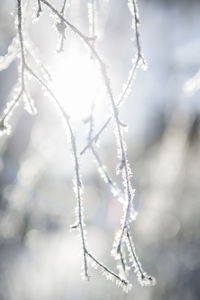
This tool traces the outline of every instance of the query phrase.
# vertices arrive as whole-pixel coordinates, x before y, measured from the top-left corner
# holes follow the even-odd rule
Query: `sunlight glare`
[[[72,119],[77,120],[82,120],[88,117],[91,111],[91,107],[94,100],[96,101],[97,97],[101,95],[100,89],[102,89],[102,85],[99,74],[94,62],[91,58],[89,53],[82,53],[73,47],[70,52],[66,55],[59,55],[56,60],[56,64],[53,77],[54,86],[53,87],[54,91],[63,107],[65,108],[67,114],[69,114]]]

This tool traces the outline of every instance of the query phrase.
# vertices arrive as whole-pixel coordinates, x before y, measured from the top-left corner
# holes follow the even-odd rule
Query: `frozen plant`
[[[71,228],[79,231],[82,248],[83,263],[82,272],[84,278],[89,279],[88,263],[100,270],[107,279],[113,280],[127,292],[131,289],[131,284],[129,281],[129,270],[133,268],[137,276],[139,283],[143,286],[150,286],[155,284],[155,279],[144,272],[136,253],[132,237],[131,224],[135,218],[137,213],[134,206],[134,189],[132,181],[132,173],[127,155],[127,148],[123,133],[127,130],[127,126],[120,118],[120,108],[131,89],[138,67],[146,68],[146,63],[142,53],[140,41],[139,26],[140,20],[136,0],[128,0],[127,4],[132,18],[132,25],[136,43],[136,55],[132,61],[132,66],[127,81],[122,87],[120,95],[115,99],[106,65],[98,49],[98,38],[97,25],[98,21],[97,6],[96,0],[90,0],[86,1],[88,8],[89,37],[85,34],[65,17],[67,8],[69,7],[68,1],[64,0],[61,9],[59,9],[49,1],[43,0],[34,0],[30,1],[16,0],[16,35],[8,49],[7,55],[0,57],[0,71],[6,69],[14,59],[18,61],[18,80],[11,93],[11,101],[8,101],[0,119],[0,129],[1,135],[10,133],[11,129],[9,125],[9,121],[14,112],[16,107],[22,102],[26,110],[33,115],[37,113],[35,102],[32,98],[29,86],[28,81],[35,80],[42,89],[54,103],[61,116],[65,124],[65,129],[68,130],[74,164],[74,177],[73,181],[74,189],[77,201],[77,206],[75,212],[76,219],[75,223]],[[101,77],[103,87],[107,92],[110,110],[109,117],[98,132],[94,133],[94,122],[93,109],[96,103],[94,98],[91,114],[85,124],[87,133],[87,124],[89,124],[89,131],[87,144],[80,152],[73,125],[73,121],[70,114],[63,105],[58,96],[52,88],[50,83],[52,76],[42,62],[38,58],[28,34],[28,28],[29,21],[27,12],[30,6],[35,7],[34,16],[31,16],[32,20],[43,17],[43,12],[46,12],[50,17],[54,16],[55,28],[59,36],[59,45],[57,49],[58,54],[64,51],[67,46],[65,42],[67,31],[72,31],[77,39],[81,40],[88,50],[88,54],[97,71]],[[83,198],[83,184],[81,179],[80,160],[88,149],[90,149],[97,163],[98,170],[106,183],[110,186],[111,192],[115,194],[122,206],[123,212],[123,216],[120,223],[121,225],[117,233],[114,238],[113,247],[111,253],[116,260],[118,273],[113,271],[101,262],[95,256],[89,248],[86,238],[86,226],[84,221]],[[116,183],[112,180],[95,148],[95,144],[103,132],[112,121],[115,126],[115,132],[119,164],[117,168],[117,173],[121,175],[121,179],[123,184],[123,190],[120,190]],[[73,6],[73,0],[70,5]]]

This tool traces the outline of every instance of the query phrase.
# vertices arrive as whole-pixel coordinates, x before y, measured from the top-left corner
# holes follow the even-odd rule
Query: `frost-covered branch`
[[[122,287],[125,292],[129,292],[127,291],[131,290],[132,286],[126,279],[124,279],[112,271],[104,265],[91,254],[92,253],[87,252],[87,254],[90,258],[92,260],[93,264],[92,264],[94,268],[100,267],[103,272],[103,275],[106,276],[107,279],[111,280],[115,279],[118,286]]]
[[[136,214],[133,203],[134,194],[134,190],[132,186],[132,174],[129,162],[127,156],[127,149],[124,137],[125,127],[120,118],[120,107],[127,95],[134,80],[136,71],[139,66],[145,64],[141,49],[139,29],[139,18],[136,0],[128,1],[128,5],[131,13],[135,35],[137,53],[132,65],[128,79],[119,97],[115,99],[107,69],[107,67],[98,51],[96,41],[96,0],[90,0],[88,8],[89,24],[89,37],[73,24],[65,17],[65,9],[67,4],[67,0],[63,0],[62,7],[60,11],[47,0],[35,0],[35,5],[37,5],[37,17],[41,17],[41,12],[47,8],[57,19],[56,28],[61,38],[58,52],[64,51],[63,50],[66,29],[71,29],[74,34],[87,46],[93,62],[98,64],[99,68],[99,72],[103,80],[103,85],[107,92],[111,114],[98,133],[93,136],[93,113],[88,119],[90,127],[88,137],[88,143],[84,149],[80,152],[74,129],[74,125],[70,116],[61,103],[51,87],[50,81],[52,77],[49,73],[46,67],[37,57],[34,47],[24,29],[24,18],[25,11],[22,6],[22,0],[16,0],[17,6],[17,10],[16,27],[17,33],[10,46],[7,53],[4,57],[0,57],[0,71],[7,68],[14,59],[18,59],[18,80],[14,90],[12,99],[7,105],[0,120],[0,130],[2,134],[8,133],[7,122],[17,105],[23,100],[25,104],[25,109],[34,115],[36,111],[34,104],[29,91],[28,79],[35,80],[53,101],[62,117],[69,135],[74,165],[74,179],[73,181],[77,204],[76,211],[76,223],[70,228],[79,230],[82,249],[83,268],[84,278],[89,279],[88,262],[90,261],[94,267],[98,267],[108,279],[115,279],[117,284],[121,285],[126,292],[132,287],[128,280],[128,275],[129,265],[131,264],[135,271],[138,278],[142,285],[152,285],[155,281],[144,272],[137,256],[131,235],[130,223],[134,220]],[[81,180],[80,161],[81,156],[89,147],[97,163],[99,171],[112,192],[118,199],[122,205],[123,209],[123,216],[120,224],[120,228],[114,239],[114,246],[112,252],[117,261],[117,266],[119,273],[117,274],[99,261],[88,248],[86,238],[83,204],[83,185]],[[118,188],[117,184],[113,181],[95,148],[94,142],[98,140],[105,128],[109,125],[110,121],[114,122],[117,145],[117,155],[119,159],[119,165],[117,172],[121,174],[123,186],[123,191]],[[127,251],[129,254],[129,262],[127,262]]]
[[[134,191],[131,185],[131,172],[129,164],[126,153],[126,146],[123,137],[123,129],[121,125],[122,123],[119,118],[119,113],[117,105],[115,101],[111,87],[109,78],[107,72],[106,66],[97,52],[92,46],[84,34],[76,27],[64,18],[49,2],[45,0],[40,0],[50,8],[53,13],[54,13],[80,37],[89,48],[91,50],[94,57],[99,63],[101,72],[110,101],[112,109],[113,117],[115,121],[116,130],[116,134],[118,149],[118,156],[120,160],[120,168],[122,175],[124,188],[124,192],[126,196],[126,200],[127,204],[126,207],[126,211],[124,214],[124,218],[121,230],[121,233],[118,245],[118,249],[120,249],[124,233],[127,226],[131,221],[134,215],[133,200],[134,195]]]
[[[59,52],[63,52],[64,50],[64,41],[66,38],[66,26],[63,20],[62,20],[56,24],[56,27],[61,37],[60,39],[60,43],[59,47],[57,51]],[[60,12],[61,15],[64,16],[65,9],[67,0],[64,0],[63,3],[62,8]]]
[[[7,119],[11,116],[15,108],[18,104],[22,97],[24,97],[25,107],[25,109],[30,113],[35,115],[36,111],[33,100],[32,100],[26,87],[26,73],[25,75],[26,68],[25,49],[24,44],[24,40],[22,26],[22,7],[21,0],[17,0],[17,28],[19,44],[20,52],[19,74],[19,79],[15,89],[13,99],[8,103],[6,108],[4,111],[3,115],[0,120],[0,125],[1,135],[6,133],[8,134],[10,133],[10,129],[7,123],[6,124]],[[14,39],[12,43],[12,47],[16,47],[17,49],[17,44]],[[14,52],[17,50],[13,51]]]
[[[40,0],[38,0],[38,4],[37,17],[39,17],[42,11],[41,4]]]
[[[142,286],[147,285],[155,285],[155,279],[144,272],[138,257],[137,257],[133,241],[131,237],[130,229],[127,225],[126,230],[126,237],[123,237],[124,243],[127,247],[129,254],[129,258],[130,262],[136,273],[138,281]],[[124,205],[123,193],[118,187],[117,185],[111,178],[104,166],[100,157],[92,144],[91,143],[90,148],[96,162],[97,162],[99,173],[106,183],[110,185],[111,191],[121,204]],[[123,274],[127,277],[127,274],[129,267],[126,261],[121,248],[116,249],[118,246],[119,234],[118,232],[114,241],[114,245],[111,253],[115,258],[115,259],[120,261],[121,265],[121,268],[118,265],[119,271],[122,267]],[[92,112],[88,120],[89,124],[89,129],[88,140],[90,141],[92,135],[94,123],[93,125],[93,116]]]
[[[84,226],[85,227],[83,218],[82,195],[82,185],[80,173],[79,160],[75,136],[73,132],[71,124],[69,115],[65,111],[61,105],[59,101],[52,91],[44,81],[28,67],[26,68],[34,78],[39,82],[42,87],[44,87],[49,94],[53,99],[55,103],[62,115],[66,123],[70,133],[71,142],[75,168],[75,179],[74,183],[75,187],[75,191],[77,199],[77,207],[76,211],[77,219],[76,224],[71,226],[71,229],[79,229],[80,231],[81,238],[84,263],[84,278],[89,279],[88,270],[87,255],[93,260],[95,264],[99,265],[104,271],[105,276],[109,279],[115,278],[118,285],[123,287],[124,290],[127,291],[131,288],[131,286],[128,281],[125,280],[116,274],[104,265],[91,254],[87,249]]]
[[[130,262],[134,269],[138,279],[139,283],[143,286],[152,286],[156,284],[156,281],[154,277],[150,276],[145,272],[143,270],[140,262],[136,254],[135,248],[131,237],[128,228],[126,231],[126,235],[127,237],[126,242],[129,253],[129,258]]]
[[[92,38],[92,39],[91,43],[94,49],[95,46],[95,41],[97,37],[96,34],[96,8],[95,10],[96,6],[96,0],[90,0],[90,2],[88,4],[88,9],[89,25],[89,33]]]
[[[128,5],[133,19],[133,27],[135,31],[136,46],[137,52],[135,58],[133,59],[133,63],[130,71],[129,72],[128,80],[127,80],[126,84],[124,84],[122,91],[119,96],[117,101],[117,105],[118,107],[121,105],[128,95],[130,91],[136,75],[136,71],[140,65],[140,63],[143,67],[144,70],[147,64],[142,53],[141,46],[139,28],[140,21],[139,16],[138,8],[136,0],[132,0],[134,1],[129,1]],[[93,136],[85,147],[81,150],[80,155],[83,155],[90,146],[91,144],[96,143],[101,135],[110,123],[112,119],[111,115],[105,122],[98,132]]]

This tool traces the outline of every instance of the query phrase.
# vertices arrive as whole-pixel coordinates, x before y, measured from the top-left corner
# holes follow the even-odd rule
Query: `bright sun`
[[[94,100],[96,101],[102,94],[103,90],[101,80],[94,62],[91,58],[89,53],[82,54],[74,45],[67,54],[58,56],[56,59],[56,63],[53,74],[53,89],[59,100],[69,116],[70,115],[72,119],[77,120],[81,120],[87,117],[90,113],[92,104]]]

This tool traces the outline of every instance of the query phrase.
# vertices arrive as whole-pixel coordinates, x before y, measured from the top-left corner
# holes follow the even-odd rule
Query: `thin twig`
[[[123,197],[122,194],[121,190],[117,187],[116,183],[114,182],[113,181],[108,173],[104,167],[100,157],[96,150],[95,151],[94,144],[93,146],[91,143],[90,148],[95,159],[97,163],[99,168],[98,168],[101,174],[102,176],[103,174],[104,181],[110,185],[113,192],[116,191],[117,191],[117,195],[116,195],[119,199],[120,203],[121,198]],[[93,122],[94,124],[93,117],[93,109],[88,120],[90,125],[89,128],[88,141],[90,142],[93,130]],[[121,265],[125,275],[126,275],[126,264],[121,248],[119,249],[119,253]],[[114,253],[114,258],[116,255],[116,253]]]
[[[133,197],[133,191],[130,180],[131,176],[130,168],[128,162],[126,155],[126,149],[124,141],[121,127],[119,117],[118,108],[115,102],[107,73],[106,67],[104,63],[97,52],[92,46],[84,34],[76,27],[64,18],[49,2],[45,0],[41,0],[44,4],[48,6],[54,14],[55,14],[79,36],[86,44],[92,52],[97,61],[99,62],[102,76],[104,80],[105,86],[107,90],[111,104],[112,109],[113,113],[113,116],[115,120],[117,131],[117,138],[120,151],[119,155],[120,155],[123,182],[124,186],[124,192],[127,198],[127,202],[126,211],[124,216],[124,220],[123,224],[121,228],[121,233],[118,246],[118,249],[120,249],[124,233],[125,230],[129,221],[130,213]]]
[[[81,234],[82,246],[84,261],[84,270],[85,278],[89,280],[88,271],[86,252],[87,253],[86,247],[86,243],[84,231],[83,213],[82,208],[82,204],[81,189],[82,183],[81,185],[80,170],[79,166],[78,153],[76,144],[76,140],[74,134],[72,130],[71,124],[69,118],[67,118],[67,122],[71,137],[71,141],[74,158],[75,167],[76,179],[77,198],[78,204],[78,217],[80,232]]]
[[[129,251],[130,259],[130,261],[135,270],[139,283],[143,286],[153,286],[156,284],[156,280],[154,277],[150,276],[145,272],[143,270],[140,262],[136,254],[135,248],[131,237],[128,230],[127,229],[126,236],[127,236],[126,241],[127,247]]]
[[[118,280],[124,285],[127,286],[129,283],[125,280],[109,269],[95,258],[87,249],[86,246],[84,231],[84,226],[81,201],[81,185],[80,174],[78,156],[75,137],[70,123],[70,119],[54,94],[51,90],[41,78],[36,75],[27,65],[26,67],[27,69],[36,80],[49,92],[51,96],[54,100],[59,108],[64,118],[67,123],[70,133],[71,137],[71,141],[75,163],[76,179],[77,196],[78,204],[78,223],[74,226],[71,227],[74,228],[80,228],[82,242],[82,246],[84,258],[84,268],[85,276],[88,280],[89,279],[87,262],[87,255],[106,272],[113,276],[114,277]]]
[[[7,126],[6,126],[5,122],[9,115],[12,114],[12,113],[19,101],[23,93],[23,92],[22,88],[16,97],[12,102],[10,106],[6,109],[3,115],[0,120],[0,129],[6,129]]]
[[[66,30],[66,26],[63,21],[62,19],[61,22],[56,24],[58,32],[59,32],[61,36],[60,45],[57,51],[60,52],[64,51],[64,41],[66,38],[65,32]],[[60,12],[63,17],[64,15],[64,14],[66,3],[68,1],[64,0],[62,8]]]
[[[130,248],[132,256],[136,265],[136,267],[138,270],[141,276],[141,278],[144,278],[145,276],[140,263],[137,256],[135,251],[135,247],[134,247],[132,239],[129,233],[129,230],[127,229],[126,233],[128,240],[128,241]]]
[[[83,219],[82,206],[81,201],[82,203],[81,190],[81,185],[80,170],[79,166],[78,153],[77,149],[75,136],[73,132],[71,124],[69,115],[67,114],[61,105],[59,101],[52,91],[48,86],[38,75],[34,73],[32,69],[26,65],[25,67],[34,78],[46,89],[52,98],[62,114],[67,125],[70,133],[71,142],[73,155],[74,157],[75,170],[76,182],[76,190],[78,206],[78,224],[80,231],[81,236],[82,246],[84,261],[84,270],[85,276],[88,280],[89,279],[86,255],[86,243],[84,231],[84,223]]]
[[[95,136],[92,138],[90,140],[87,144],[82,150],[80,153],[80,155],[83,155],[86,151],[92,144],[97,142],[101,134],[108,125],[112,119],[112,117],[109,117],[107,120]]]
[[[99,167],[99,168],[104,176],[106,180],[107,183],[110,184],[113,189],[115,188],[115,186],[108,173],[105,169],[101,160],[97,152],[92,144],[91,143],[90,148],[95,159]],[[93,132],[93,115],[92,112],[89,118],[89,126],[88,141],[90,142],[91,137]]]
[[[105,65],[96,51],[91,45],[86,37],[72,24],[65,19],[50,3],[45,0],[40,0],[45,4],[65,23],[76,33],[79,35],[88,46],[92,52],[92,53],[99,63],[101,68],[102,75],[104,79],[105,85],[107,89],[110,99],[116,123],[117,131],[118,132],[119,144],[121,152],[121,162],[123,163],[123,167],[125,176],[123,177],[127,178],[124,180],[126,195],[127,193],[127,207],[126,211],[124,224],[122,228],[122,236],[128,220],[128,217],[130,208],[130,204],[132,199],[130,178],[130,174],[127,160],[126,155],[124,142],[122,137],[122,133],[120,123],[117,106],[116,106],[108,77]],[[83,249],[84,247],[84,234],[82,237]],[[119,242],[120,248],[121,246],[121,238]],[[87,273],[87,271],[85,268],[85,273]],[[75,160],[76,162],[76,158],[75,156]]]
[[[50,93],[61,112],[66,122],[70,132],[71,140],[72,147],[73,151],[75,167],[76,178],[77,198],[78,203],[79,223],[80,230],[82,243],[83,252],[84,260],[84,269],[86,278],[88,278],[87,264],[86,255],[86,249],[84,232],[83,227],[83,219],[82,215],[81,198],[81,184],[79,169],[78,154],[76,146],[76,142],[75,137],[73,133],[72,127],[68,116],[60,104],[58,100],[46,83],[36,75],[33,71],[26,63],[25,58],[24,47],[22,31],[22,17],[21,4],[21,0],[18,0],[18,30],[20,43],[22,66],[21,74],[22,82],[22,90],[17,99],[14,103],[16,104],[21,95],[25,90],[24,77],[24,70],[26,69],[41,85],[45,87],[48,92]]]
[[[39,17],[42,11],[41,4],[40,0],[38,0],[38,4],[37,17]]]
[[[136,71],[138,67],[141,60],[142,60],[143,65],[147,65],[146,64],[145,60],[142,54],[140,38],[139,27],[140,22],[139,19],[138,7],[137,6],[136,0],[133,0],[134,18],[135,35],[137,52],[135,60],[131,69],[129,77],[126,84],[121,93],[117,102],[117,106],[120,106],[126,97],[134,80],[135,74],[136,76]],[[81,149],[80,155],[83,155],[90,146],[92,143],[96,143],[98,140],[100,136],[107,127],[111,121],[113,117],[108,117],[104,124],[101,128],[82,150]]]
[[[21,85],[20,90],[18,94],[11,104],[5,112],[0,121],[3,124],[8,117],[13,111],[20,100],[25,90],[25,76],[24,72],[25,68],[25,56],[24,43],[22,31],[22,13],[21,0],[17,0],[17,17],[18,23],[17,21],[18,36],[20,44],[20,51],[21,57],[20,61],[21,65],[20,76],[21,81],[20,84]]]
[[[90,0],[90,2],[88,4],[88,9],[89,25],[89,33],[92,38],[92,42],[91,43],[93,47],[94,48],[95,48],[96,36],[96,13],[95,8],[96,4],[96,0]]]
[[[98,265],[106,272],[114,277],[115,279],[119,280],[122,284],[126,286],[129,285],[129,282],[124,279],[123,279],[118,275],[109,269],[98,260],[89,252],[87,252],[87,255]]]
[[[12,114],[15,108],[19,102],[24,93],[26,93],[25,82],[25,52],[23,35],[22,30],[22,9],[21,0],[17,0],[17,29],[18,37],[20,45],[20,86],[20,90],[15,98],[11,103],[9,107],[5,110],[3,116],[2,116],[0,121],[1,127],[2,129],[5,125],[5,121],[8,117],[8,116]]]
[[[125,243],[132,257],[133,264],[134,262],[135,269],[138,275],[137,276],[140,283],[144,284],[142,281],[146,280],[146,283],[153,284],[153,278],[145,273],[142,268],[138,258],[136,254],[135,247],[130,233],[130,229],[126,226],[126,234],[127,238]],[[118,194],[116,196],[120,198],[121,198],[122,193],[121,191],[113,181],[108,173],[103,166],[103,164],[97,152],[92,144],[91,143],[90,148],[99,168],[99,170],[103,175],[104,181],[110,185],[113,189],[118,190]],[[125,275],[127,275],[127,271],[126,262],[123,255],[121,247],[118,248],[119,259],[121,263],[121,265]],[[92,135],[94,123],[93,118],[93,110],[88,120],[89,122],[89,130],[88,139],[90,142],[90,139]],[[116,254],[117,253],[113,253],[115,258]]]
[[[64,0],[63,3],[62,9],[61,10],[61,14],[64,14],[64,12],[67,0]]]
[[[138,10],[136,0],[133,0],[134,19],[136,39],[137,51],[136,61],[133,65],[128,81],[117,102],[115,102],[105,64],[95,48],[95,0],[91,0],[92,10],[92,16],[91,29],[93,38],[85,36],[77,27],[72,24],[64,17],[64,13],[66,4],[66,0],[63,1],[63,5],[60,12],[46,0],[38,0],[38,8],[37,17],[42,10],[41,3],[44,3],[60,20],[57,27],[62,36],[60,50],[62,50],[65,37],[65,28],[67,26],[83,40],[90,50],[93,58],[99,63],[101,73],[111,104],[113,114],[105,123],[98,133],[92,139],[93,121],[92,113],[90,120],[90,129],[88,139],[88,145],[81,151],[81,155],[90,147],[96,161],[105,177],[105,181],[114,189],[118,188],[105,169],[101,160],[92,143],[96,141],[113,118],[116,124],[116,135],[119,148],[119,155],[124,188],[124,194],[126,199],[125,211],[123,221],[121,226],[120,235],[117,246],[117,253],[119,256],[124,273],[126,273],[126,262],[122,252],[122,243],[125,241],[131,255],[138,271],[140,276],[142,280],[151,282],[152,278],[148,276],[143,271],[140,263],[136,255],[134,245],[129,232],[130,215],[133,199],[133,191],[131,183],[131,173],[126,153],[126,145],[123,138],[123,124],[120,120],[119,115],[119,107],[126,95],[134,79],[135,73],[140,61],[145,62],[141,52],[140,38],[138,26],[139,22]],[[67,125],[69,131],[74,161],[76,195],[78,210],[78,223],[71,228],[78,228],[80,232],[82,245],[85,277],[89,280],[87,256],[92,260],[104,271],[119,282],[125,287],[129,286],[129,282],[118,275],[109,269],[95,258],[87,249],[86,240],[84,229],[84,218],[82,204],[82,187],[79,162],[79,153],[77,149],[77,145],[70,118],[49,86],[28,64],[26,60],[28,51],[24,46],[22,0],[17,0],[17,31],[20,47],[20,74],[20,88],[17,95],[5,112],[0,121],[0,129],[4,129],[7,117],[11,114],[24,93],[32,111],[34,110],[26,85],[26,72],[28,72],[49,94],[53,99],[56,105],[59,109]],[[40,66],[46,71],[45,67],[41,64]]]

